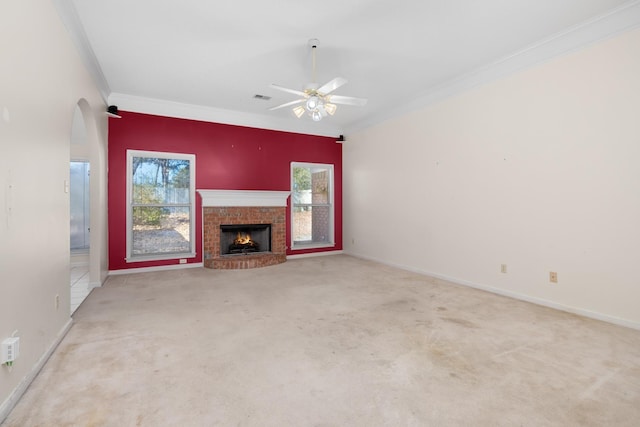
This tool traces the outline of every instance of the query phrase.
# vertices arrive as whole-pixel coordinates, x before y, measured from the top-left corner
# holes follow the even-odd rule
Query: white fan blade
[[[290,93],[300,96],[308,96],[305,92],[293,89],[288,88],[274,84],[269,85],[271,88]]]
[[[279,105],[275,107],[269,108],[269,111],[277,110],[278,109],[287,107],[298,104],[302,103],[306,100],[304,99],[299,99],[297,100],[296,100]]]
[[[349,105],[356,106],[363,106],[367,104],[367,99],[351,97],[347,96],[332,95],[327,97],[329,102],[335,104]]]
[[[347,80],[341,77],[337,77],[327,83],[318,89],[317,90],[320,94],[326,95],[334,91],[338,88],[347,83]]]

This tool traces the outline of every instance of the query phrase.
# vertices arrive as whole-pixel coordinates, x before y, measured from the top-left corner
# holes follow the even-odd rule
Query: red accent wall
[[[151,115],[120,111],[122,119],[109,119],[108,167],[109,269],[114,270],[178,264],[178,259],[158,261],[127,263],[125,259],[126,255],[126,153],[127,149],[196,154],[196,189],[261,190],[279,190],[290,191],[290,165],[291,161],[333,164],[335,176],[335,248],[298,251],[293,252],[288,249],[287,254],[298,254],[342,249],[342,145],[335,142],[335,138],[299,134]],[[196,219],[196,258],[188,259],[188,263],[202,263],[202,212],[201,199],[197,194]],[[291,247],[290,209],[287,209],[287,248]]]

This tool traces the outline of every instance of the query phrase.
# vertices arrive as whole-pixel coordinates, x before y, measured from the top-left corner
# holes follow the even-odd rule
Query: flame
[[[248,244],[252,244],[254,243],[249,233],[245,233],[239,232],[238,231],[236,239],[234,241],[235,244],[241,244],[245,245]]]

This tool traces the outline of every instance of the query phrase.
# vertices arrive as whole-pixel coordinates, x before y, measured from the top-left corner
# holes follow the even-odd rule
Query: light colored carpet
[[[6,421],[6,426],[494,426],[640,426],[640,332],[540,307],[347,256],[332,256],[292,260],[278,266],[242,271],[191,269],[111,277],[103,288],[96,288],[76,313],[74,326]]]

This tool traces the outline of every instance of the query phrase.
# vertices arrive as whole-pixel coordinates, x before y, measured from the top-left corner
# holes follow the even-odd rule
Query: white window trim
[[[335,246],[335,195],[334,166],[333,164],[312,163],[300,162],[291,162],[290,167],[290,181],[291,199],[290,214],[291,222],[290,226],[291,244],[291,251],[300,250],[336,247]],[[331,239],[329,242],[323,243],[296,243],[294,240],[294,223],[293,219],[295,206],[293,200],[294,187],[293,189],[294,176],[293,171],[295,167],[302,168],[321,168],[330,170],[329,185],[331,190],[329,199],[330,209],[330,219],[329,230],[328,232]]]
[[[137,262],[163,260],[175,259],[192,258],[196,256],[195,248],[196,208],[195,190],[196,186],[195,179],[196,158],[195,154],[174,153],[137,150],[127,150],[127,159],[126,172],[127,176],[126,183],[126,256],[125,261],[129,263]],[[190,163],[190,250],[189,252],[142,255],[133,256],[132,251],[132,227],[133,223],[132,212],[132,169],[134,157],[141,157],[188,160]]]

